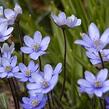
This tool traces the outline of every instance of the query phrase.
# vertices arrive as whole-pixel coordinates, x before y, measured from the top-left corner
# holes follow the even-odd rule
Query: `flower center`
[[[40,46],[41,45],[37,44],[33,46],[34,50],[36,50],[36,52],[39,48]]]
[[[97,47],[98,46],[101,44],[100,40],[95,40],[94,43]]]
[[[49,83],[47,81],[43,81],[42,84],[43,88],[48,88],[49,87]]]
[[[32,106],[35,107],[39,104],[39,101],[37,100],[32,100]]]
[[[100,81],[96,81],[95,84],[96,89],[97,88],[101,88],[102,87],[102,83]]]
[[[10,67],[12,66],[6,66],[5,69],[6,72],[10,72],[12,68]]]
[[[29,77],[31,74],[30,70],[28,70],[25,72],[27,74],[25,75]]]

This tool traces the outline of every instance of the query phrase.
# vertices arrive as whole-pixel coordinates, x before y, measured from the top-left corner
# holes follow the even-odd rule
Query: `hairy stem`
[[[49,94],[47,94],[48,101],[49,109],[53,109],[52,108],[50,100]]]
[[[102,56],[100,50],[98,53],[101,60],[102,68],[106,67],[104,65],[104,64]]]
[[[98,53],[101,60],[102,68],[104,69],[105,68],[102,56],[100,50]],[[105,104],[104,106],[105,102],[104,100],[100,99],[99,100],[101,108],[102,109],[104,109]],[[103,101],[103,103],[101,102]]]
[[[104,109],[104,106],[102,102],[102,99],[99,98],[100,106],[101,109]]]
[[[65,89],[66,77],[66,59],[67,47],[67,43],[66,39],[65,30],[63,28],[62,30],[64,38],[64,51],[65,49],[64,54],[64,60],[63,64],[64,68],[64,78],[62,88],[60,98],[60,102],[64,94]]]
[[[11,79],[8,79],[8,81],[11,91],[13,98],[15,106],[15,109],[20,109],[18,104],[19,104],[16,97],[16,93],[13,91],[15,90],[13,86],[13,83]]]

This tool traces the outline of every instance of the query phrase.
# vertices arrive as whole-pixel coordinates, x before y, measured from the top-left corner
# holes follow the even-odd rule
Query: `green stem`
[[[100,106],[101,109],[104,109],[103,102],[102,104],[102,99],[99,98]]]
[[[60,102],[64,94],[65,89],[66,77],[66,59],[67,47],[67,43],[65,33],[65,31],[62,27],[62,30],[64,38],[64,51],[65,49],[64,54],[64,60],[63,64],[64,68],[64,78],[62,88],[60,98]]]

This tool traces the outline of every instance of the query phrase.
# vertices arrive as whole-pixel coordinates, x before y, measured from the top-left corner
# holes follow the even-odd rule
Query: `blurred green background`
[[[80,33],[85,32],[87,32],[88,25],[92,22],[94,22],[100,28],[101,32],[103,32],[105,28],[109,27],[109,0],[0,0],[0,5],[2,5],[6,8],[13,8],[15,3],[18,2],[22,8],[23,9],[23,13],[21,17],[20,23],[20,27],[23,33],[23,35],[28,34],[32,36],[35,31],[38,30],[42,32],[43,36],[49,35],[51,37],[51,41],[47,52],[47,55],[42,57],[42,61],[43,65],[47,63],[51,64],[54,66],[59,62],[63,62],[64,45],[63,41],[63,37],[61,29],[58,28],[53,22],[50,17],[51,12],[58,14],[60,10],[65,12],[67,16],[69,16],[73,14],[82,20],[82,25],[73,29],[68,29],[66,30],[67,40],[67,79],[65,91],[64,96],[61,103],[59,104],[61,105],[66,109],[91,109],[91,103],[87,95],[81,95],[78,93],[77,80],[83,76],[83,71],[88,70],[94,72],[96,71],[96,68],[91,65],[88,59],[85,55],[85,50],[81,47],[77,45],[74,44],[74,41],[79,38],[81,38]],[[7,109],[7,97],[2,92],[0,95],[0,109]],[[62,86],[63,77],[63,73],[61,73],[58,84],[54,90],[55,93],[57,97],[60,95],[60,90]],[[19,49],[19,43],[18,34],[17,28],[15,28],[13,36],[14,36],[13,40],[15,41],[16,45],[16,49]],[[20,58],[19,56],[19,60],[20,62]]]

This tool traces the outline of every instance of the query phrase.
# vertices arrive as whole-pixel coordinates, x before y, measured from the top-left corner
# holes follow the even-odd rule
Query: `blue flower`
[[[83,45],[82,46],[89,50],[91,49],[94,50],[99,51],[103,49],[109,42],[109,28],[107,28],[101,36],[100,38],[100,33],[98,28],[97,27],[94,23],[91,23],[89,26],[88,30],[88,34],[84,34],[86,33],[81,34],[82,36],[82,40],[77,40],[76,39],[75,44]]]
[[[96,51],[90,51],[92,50],[88,51],[87,50],[86,54],[88,57],[89,59],[90,57],[90,62],[94,65],[102,63],[101,62],[101,60],[98,52]],[[100,51],[103,61],[107,61],[108,63],[109,59],[109,49],[102,49],[104,50],[100,50]]]
[[[30,95],[35,95],[37,93],[47,93],[51,91],[55,86],[58,80],[59,73],[61,72],[62,64],[60,63],[55,67],[54,71],[53,68],[52,69],[51,65],[47,64],[44,66],[44,72],[41,72],[32,74],[32,78],[33,78],[35,82],[33,83],[29,83],[27,86],[27,87],[29,90]]]
[[[36,96],[24,97],[22,99],[23,102],[22,107],[25,109],[40,109],[44,108],[45,104],[46,106],[47,97],[42,94],[37,94]]]
[[[2,23],[7,22],[9,26],[10,25],[13,25],[16,19],[19,14],[22,14],[22,10],[19,4],[16,3],[15,6],[14,10],[10,9],[4,9],[3,11],[3,7],[0,7],[0,23]]]
[[[64,12],[60,12],[58,16],[57,16],[52,13],[51,16],[54,22],[60,27],[66,27],[66,26],[70,28],[72,28],[80,25],[81,23],[81,19],[76,19],[78,18],[73,15],[69,16],[71,17],[66,17],[65,13]]]
[[[25,46],[23,47],[21,47],[21,51],[24,53],[29,54],[30,58],[34,60],[37,60],[39,56],[40,56],[46,53],[45,51],[47,48],[50,41],[50,37],[48,36],[47,36],[42,39],[42,36],[40,32],[38,31],[37,30],[34,34],[34,38],[32,39],[31,37],[26,35],[25,37],[24,35],[24,40]]]
[[[21,72],[20,73],[16,73],[15,76],[17,78],[22,82],[28,82],[26,81],[33,82],[34,82],[31,76],[33,73],[37,73],[39,70],[38,69],[39,65],[34,63],[33,61],[30,61],[29,65],[27,67],[22,63],[19,64],[19,68]]]
[[[97,76],[94,76],[91,72],[87,71],[85,73],[85,79],[79,79],[78,81],[78,85],[79,83],[80,87],[84,88],[84,92],[85,92],[90,95],[93,95],[94,94],[98,97],[102,97],[103,93],[107,93],[105,92],[109,91],[109,80],[106,80],[106,79],[108,75],[108,70],[107,69],[103,69],[99,71]]]
[[[9,29],[7,23],[3,23],[1,24],[0,25],[0,42],[4,42],[6,40],[10,37],[13,30],[13,27],[9,27]]]
[[[19,68],[20,67],[16,66],[17,62],[17,58],[18,57],[14,56],[12,57],[9,59],[8,59],[4,57],[1,58],[1,62],[2,66],[0,66],[0,78],[1,78],[8,77],[6,78],[14,77],[14,74],[18,72],[19,72]]]
[[[15,49],[14,47],[14,43],[12,41],[12,43],[9,47],[8,43],[3,43],[3,45],[1,49],[2,57],[4,57],[10,59],[11,57],[11,55]]]

